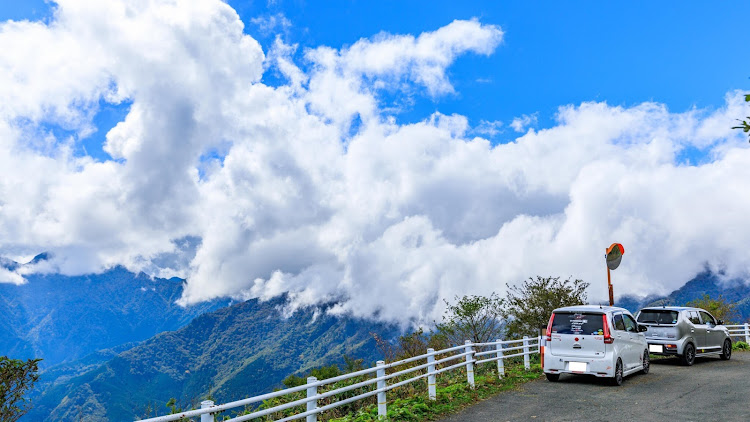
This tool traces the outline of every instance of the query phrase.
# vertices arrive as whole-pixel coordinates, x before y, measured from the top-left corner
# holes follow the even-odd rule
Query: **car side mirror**
[[[717,319],[717,325],[724,325],[724,320],[719,319],[718,321]]]
[[[646,332],[648,329],[648,327],[644,325],[638,325],[638,331],[641,332]]]

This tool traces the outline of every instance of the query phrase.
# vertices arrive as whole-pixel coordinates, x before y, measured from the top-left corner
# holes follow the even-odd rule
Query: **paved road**
[[[610,387],[605,380],[592,377],[563,375],[556,384],[542,379],[524,384],[519,390],[500,394],[468,408],[443,420],[443,422],[486,421],[699,421],[750,421],[750,353],[735,352],[730,361],[722,361],[718,358],[698,358],[692,367],[681,366],[676,358],[653,360],[650,373],[628,376],[621,387]]]

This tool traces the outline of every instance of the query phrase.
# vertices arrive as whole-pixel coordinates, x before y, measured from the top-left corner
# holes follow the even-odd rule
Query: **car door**
[[[703,324],[697,311],[691,310],[690,311],[686,311],[687,313],[690,328],[690,332],[691,336],[695,339],[695,345],[698,350],[706,347],[706,326]]]
[[[626,368],[630,369],[641,365],[641,355],[643,348],[640,347],[642,343],[640,339],[641,335],[638,331],[636,322],[630,315],[623,313],[622,315],[630,344],[628,352],[628,364],[625,364]]]
[[[620,358],[622,359],[624,369],[629,369],[632,358],[632,346],[630,336],[626,329],[626,328],[622,312],[613,313],[614,336],[615,340],[613,344],[615,345],[615,350]]]
[[[716,328],[717,324],[715,318],[706,311],[699,311],[701,319],[706,331],[706,342],[704,347],[707,349],[719,349],[723,346],[724,335],[723,331]]]

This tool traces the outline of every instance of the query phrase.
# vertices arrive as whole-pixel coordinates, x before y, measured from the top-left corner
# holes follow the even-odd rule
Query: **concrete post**
[[[215,422],[214,415],[209,413],[207,414],[202,414],[201,417],[201,422]],[[210,400],[206,400],[201,402],[201,409],[209,408],[213,406],[214,406],[214,402]]]
[[[386,392],[382,391],[377,394],[378,410],[378,419],[385,419],[387,415]],[[384,361],[378,361],[377,364],[378,369],[376,373],[377,378],[381,378],[386,376],[386,372],[384,367],[385,363]],[[380,390],[384,390],[386,387],[386,380],[381,380],[377,382],[377,388]]]
[[[744,324],[745,334],[745,339],[746,343],[750,344],[750,325],[747,323]]]
[[[475,389],[474,376],[473,353],[472,341],[466,339],[465,344],[465,352],[468,353],[465,357],[466,362],[467,378],[468,383],[471,389]]]
[[[524,362],[525,369],[528,370],[530,369],[529,348],[529,343],[528,336],[524,336],[523,339]]]
[[[307,388],[307,397],[309,398],[313,397],[317,395],[317,385],[313,385]],[[313,399],[307,402],[307,411],[311,411],[317,409],[317,399]],[[306,417],[306,422],[317,422],[317,414],[313,414]],[[317,377],[307,377],[307,384],[313,384],[317,382]]]
[[[497,344],[496,345],[496,352],[497,350],[496,357],[498,358],[497,363],[497,365],[498,375],[501,380],[504,377],[505,373],[504,369],[503,346],[500,339],[496,339]]]
[[[435,367],[434,363],[435,361],[434,352],[434,348],[428,348],[427,351],[428,354],[427,359],[428,365],[428,391],[430,400],[436,400],[436,384]]]

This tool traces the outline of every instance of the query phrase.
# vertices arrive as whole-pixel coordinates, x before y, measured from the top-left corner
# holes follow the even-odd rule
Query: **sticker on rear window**
[[[603,335],[602,314],[586,313],[575,313],[561,312],[554,315],[552,326],[552,333],[563,334],[586,335]]]

